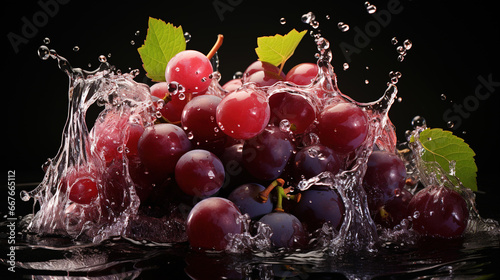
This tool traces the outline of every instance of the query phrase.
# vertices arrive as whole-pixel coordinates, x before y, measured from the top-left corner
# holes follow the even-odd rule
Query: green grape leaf
[[[168,61],[176,54],[186,49],[186,42],[183,31],[181,26],[176,27],[170,23],[165,23],[164,21],[150,17],[148,23],[148,28],[146,38],[143,45],[138,49],[147,77],[148,77],[157,82],[165,81],[165,71]]]
[[[447,131],[438,128],[426,129],[420,133],[420,142],[425,150],[422,156],[423,161],[435,161],[442,167],[445,172],[450,172],[450,162],[455,161],[455,174],[465,187],[477,192],[477,183],[476,179],[477,175],[477,167],[474,159],[475,153],[464,140],[454,135],[449,131]]]
[[[276,66],[282,65],[280,67],[281,71],[284,64],[293,54],[295,50],[305,34],[307,30],[300,32],[294,29],[285,35],[276,34],[275,36],[265,36],[257,38],[257,46],[258,46],[255,50],[258,56],[259,60],[270,63]]]

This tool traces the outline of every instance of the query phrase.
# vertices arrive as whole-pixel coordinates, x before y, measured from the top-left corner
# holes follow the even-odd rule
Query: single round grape
[[[208,151],[199,149],[195,149],[186,153],[179,158],[175,167],[175,179],[181,190],[187,194],[192,196],[207,197],[217,192],[222,186],[225,174],[222,162],[212,153]]]
[[[192,50],[186,50],[180,52],[170,59],[166,67],[165,78],[167,82],[176,82],[184,87],[186,93],[200,93],[205,91],[210,84],[211,80],[210,75],[213,71],[212,65],[207,57],[200,52]]]
[[[186,230],[189,242],[192,248],[198,250],[211,250],[220,251],[225,250],[228,243],[226,237],[228,233],[237,234],[241,234],[243,230],[242,225],[236,221],[241,215],[237,206],[232,202],[224,198],[216,197],[209,197],[196,204],[190,212],[187,219]]]
[[[466,228],[469,215],[467,204],[463,197],[458,193],[446,187],[431,185],[421,190],[413,196],[408,206],[408,216],[412,217],[412,228],[416,231],[422,234],[433,236],[449,238],[461,236],[464,232]]]
[[[297,85],[309,85],[315,79],[318,74],[318,69],[319,71],[317,64],[313,63],[302,63],[293,67],[287,74],[285,80],[293,83]]]
[[[229,81],[222,86],[223,89],[230,93],[236,90],[240,87],[242,86],[242,79],[234,79]]]
[[[408,211],[408,206],[413,196],[411,193],[404,188],[397,191],[395,196],[390,199],[382,206],[376,211],[373,218],[376,223],[383,226],[387,228],[392,228],[401,223],[402,220],[408,217],[407,215]]]
[[[298,152],[295,154],[294,161],[294,167],[297,174],[304,178],[310,178],[317,175],[322,172],[327,171],[337,174],[342,167],[343,162],[341,158],[331,149],[321,144],[316,144],[318,145],[313,145],[304,147]]]
[[[318,131],[321,144],[331,148],[336,152],[346,154],[352,152],[362,144],[366,138],[368,133],[368,121],[365,112],[354,104],[350,103],[337,103],[326,107],[320,114],[318,118]]]
[[[308,236],[301,223],[294,215],[288,213],[282,212],[272,212],[262,217],[259,221],[260,222],[269,226],[272,230],[271,241],[274,247],[279,248],[292,248],[294,249],[303,248],[307,245],[308,241]]]
[[[170,87],[168,82],[161,82],[153,84],[150,88],[150,91],[152,96],[155,96],[161,99],[165,98],[168,92],[169,94],[169,89]]]
[[[160,182],[166,179],[174,173],[176,163],[182,155],[191,149],[191,144],[185,132],[178,126],[171,124],[157,124],[153,126],[147,127],[138,142],[138,153],[141,161],[149,172],[156,182]]]
[[[334,229],[339,230],[343,222],[345,213],[345,208],[342,199],[337,192],[326,187],[315,186],[301,193],[302,195],[300,200],[293,208],[292,213],[305,225],[307,230],[311,233],[322,227],[324,223],[329,223]]]
[[[208,150],[215,153],[223,150],[227,136],[219,128],[216,121],[216,111],[218,106],[222,99],[219,97],[212,95],[202,95],[194,98],[184,107],[181,118],[181,123],[184,130],[185,130],[194,146]]]
[[[270,108],[264,93],[248,88],[246,89],[239,89],[223,98],[223,99],[217,107],[216,119],[220,129],[226,134],[235,139],[249,139],[261,133],[269,122],[270,114]]]
[[[270,213],[273,209],[273,205],[270,199],[266,200],[266,202],[262,202],[259,197],[259,193],[265,190],[265,187],[259,184],[252,183],[248,183],[238,187],[229,194],[228,199],[234,203],[240,210],[244,214],[248,214],[251,219],[257,219],[261,217],[266,214]]]
[[[316,118],[316,111],[309,101],[302,95],[285,92],[277,92],[270,96],[269,101],[271,112],[270,122],[278,126],[282,120],[288,120],[291,126],[290,131],[295,134],[302,134],[313,123]]]
[[[290,135],[282,131],[277,127],[266,127],[262,133],[255,137],[245,141],[242,152],[243,160],[243,165],[250,174],[256,178],[264,180],[273,180],[281,176],[290,158],[292,157],[294,149]]]
[[[374,213],[388,201],[393,198],[396,194],[400,193],[405,184],[406,174],[406,169],[404,163],[396,154],[384,151],[373,151],[367,162],[367,167],[363,181],[363,186],[367,196],[367,201],[371,212]]]
[[[76,203],[83,204],[89,204],[96,199],[98,195],[98,191],[97,184],[94,178],[79,175],[77,176],[72,176],[77,178],[76,179],[67,181],[70,187],[69,196],[70,200]]]

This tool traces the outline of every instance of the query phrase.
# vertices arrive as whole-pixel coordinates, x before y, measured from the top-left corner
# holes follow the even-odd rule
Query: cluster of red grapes
[[[145,127],[138,122],[111,114],[97,121],[91,134],[95,143],[94,148],[106,164],[110,189],[108,199],[116,206],[123,202],[115,197],[124,198],[121,175],[113,172],[115,164],[123,164],[118,159],[125,153],[128,160],[128,170],[142,205],[155,215],[160,215],[153,210],[175,203],[192,204],[186,220],[186,233],[192,247],[209,250],[224,250],[228,243],[226,235],[242,233],[241,214],[247,214],[251,219],[268,225],[272,231],[271,241],[275,247],[296,248],[306,247],[312,234],[327,224],[338,231],[344,220],[344,204],[337,192],[325,187],[316,186],[300,193],[292,187],[299,181],[326,171],[336,174],[350,167],[354,153],[366,140],[369,129],[368,117],[362,108],[344,99],[336,100],[319,109],[314,100],[323,96],[304,96],[285,87],[271,87],[281,81],[300,86],[310,85],[318,74],[318,65],[305,62],[294,67],[286,74],[272,64],[256,61],[248,67],[241,77],[230,81],[223,86],[225,96],[209,93],[213,69],[207,57],[196,51],[188,50],[179,53],[168,62],[165,74],[166,82],[155,83],[151,88],[152,99],[165,99],[165,105],[159,109],[161,117],[155,125]],[[465,228],[468,216],[467,204],[458,193],[443,187],[430,186],[414,195],[405,189],[406,171],[404,163],[395,152],[374,151],[369,158],[363,184],[372,216],[377,223],[390,228],[411,217],[413,229],[424,234],[446,237],[460,236]],[[68,199],[81,204],[90,204],[98,195],[96,181],[90,176],[74,176]],[[315,141],[305,139],[311,132],[318,136]]]

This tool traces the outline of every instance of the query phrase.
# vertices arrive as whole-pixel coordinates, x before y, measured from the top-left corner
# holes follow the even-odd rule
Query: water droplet
[[[280,24],[284,25],[285,23],[286,25],[286,20],[283,16],[281,19],[280,17]]]
[[[187,133],[187,136],[189,140],[192,140],[194,137],[194,135],[192,131],[191,131]]]
[[[412,42],[408,39],[406,39],[403,43],[405,49],[407,50],[411,49],[412,45]]]
[[[233,75],[233,79],[239,79],[243,78],[243,72],[239,71],[235,72]]]
[[[403,98],[402,97],[398,97],[397,100],[400,104],[403,100]]]
[[[137,36],[141,35],[140,34],[140,31],[138,30],[137,30],[134,35]]]
[[[303,15],[302,14],[301,21],[304,23],[309,24],[313,21],[315,20],[315,15],[311,12],[309,12],[307,13]]]
[[[369,84],[369,80],[367,79],[365,79],[364,82],[365,84]]]
[[[318,150],[314,148],[311,148],[307,150],[307,155],[312,158],[316,158],[318,156],[319,152]]]
[[[140,70],[138,69],[134,69],[132,70],[128,73],[134,77],[138,76],[140,74]]]
[[[180,70],[179,66],[178,68],[177,66],[174,70],[177,72],[181,71]]]
[[[371,14],[375,13],[377,9],[376,6],[371,4],[368,1],[364,3],[365,7],[366,8],[368,13]]]
[[[107,57],[110,58],[111,58],[112,54],[110,53],[108,53]]]
[[[76,45],[73,47],[73,50],[74,52],[78,52],[80,49],[80,47]]]
[[[446,101],[447,96],[445,94],[441,94],[440,97],[440,99],[444,101],[445,99]]]
[[[425,118],[422,117],[417,115],[412,119],[411,124],[413,128],[420,127],[422,127],[426,125],[426,121]]]
[[[448,121],[447,123],[447,127],[451,129],[455,126],[455,123],[451,121]]]
[[[50,52],[48,47],[44,45],[43,45],[39,47],[37,53],[38,51],[38,56],[43,60],[47,60],[50,56]]]
[[[337,25],[340,31],[344,32],[348,31],[350,27],[348,26],[350,25],[348,25],[343,22],[339,22]]]
[[[397,59],[399,61],[397,62],[402,62],[404,59],[405,55],[399,55]]]
[[[184,100],[186,97],[187,96],[183,93],[179,93],[178,96],[179,100]]]
[[[344,71],[348,69],[349,69],[349,65],[347,62],[343,64],[343,69]]]
[[[311,22],[311,26],[315,29],[317,29],[319,26],[319,22],[315,20]]]
[[[394,36],[391,40],[391,44],[394,45],[396,45],[398,42],[397,38],[395,37]]]
[[[43,43],[48,45],[49,43],[50,45],[50,38],[46,37],[43,39]]]
[[[209,180],[210,179],[214,179],[216,177],[213,171],[211,169],[208,173]]]
[[[31,197],[29,193],[27,191],[23,190],[20,192],[21,200],[25,201],[29,201]]]
[[[185,42],[188,43],[191,39],[192,37],[190,33],[186,32],[184,34]]]
[[[103,63],[107,62],[107,59],[105,55],[100,55],[98,59],[99,61],[99,62]]]
[[[291,124],[289,120],[285,119],[284,119],[280,121],[279,127],[281,131],[285,132],[289,132],[291,128]]]
[[[413,214],[413,218],[416,219],[418,219],[420,216],[420,212],[419,211],[415,211]]]
[[[452,160],[449,163],[449,171],[450,169],[449,173],[451,176],[455,176],[456,170],[456,161]]]
[[[214,132],[217,133],[219,132],[219,128],[218,127],[214,127]]]
[[[330,15],[327,14],[325,17],[328,21],[329,20],[331,19]]]
[[[398,46],[396,49],[396,51],[400,54],[402,54],[406,53],[406,49],[402,46]]]
[[[131,45],[135,45],[135,41],[133,40],[131,40],[130,43]]]

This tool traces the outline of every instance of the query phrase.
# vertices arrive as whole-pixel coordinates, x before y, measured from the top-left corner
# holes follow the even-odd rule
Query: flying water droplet
[[[50,38],[46,37],[43,39],[43,43],[48,45],[49,43],[50,45]]]
[[[134,35],[137,36],[141,35],[140,34],[140,31],[138,30],[137,30]]]
[[[391,44],[394,45],[396,45],[398,42],[397,38],[395,37],[394,36],[391,40]]]
[[[405,49],[407,50],[411,49],[412,45],[412,42],[408,39],[406,39],[403,43]]]
[[[445,101],[447,97],[445,94],[441,94],[440,97],[441,100]]]
[[[132,46],[135,45],[135,41],[133,40],[131,40],[130,43]]]
[[[412,119],[411,124],[413,128],[422,127],[426,125],[426,121],[425,118],[422,117],[417,115]]]
[[[283,16],[281,19],[280,17],[280,24],[284,25],[285,23],[286,25],[286,20]]]
[[[289,120],[285,119],[284,119],[280,121],[279,127],[281,131],[285,132],[289,132],[291,128],[291,124]]]
[[[346,24],[343,22],[339,22],[337,25],[340,31],[345,32],[347,32],[349,29],[350,28],[348,24]]]
[[[302,14],[301,21],[304,23],[309,24],[313,21],[315,20],[315,15],[311,12],[309,12],[307,13],[303,15]]]
[[[455,124],[454,122],[450,121],[447,122],[447,127],[451,129],[454,128]]]
[[[103,63],[107,62],[107,59],[105,55],[100,55],[98,59],[99,61],[99,62]]]
[[[191,39],[192,37],[190,33],[186,32],[184,34],[185,42],[188,43]]]
[[[349,65],[346,61],[344,64],[343,62],[343,69],[344,71],[348,69],[349,69]]]
[[[31,196],[30,195],[27,191],[23,190],[20,192],[21,200],[25,201],[25,202],[30,200]]]
[[[375,13],[377,9],[377,7],[376,6],[371,4],[368,1],[364,3],[365,7],[366,8],[368,13],[371,14]]]
[[[243,78],[243,72],[239,71],[235,72],[233,75],[233,79],[239,79]]]
[[[48,47],[44,45],[43,45],[38,48],[38,56],[43,60],[47,60],[50,56],[50,52]]]
[[[78,52],[80,49],[80,47],[76,45],[73,47],[73,50],[74,52]]]

